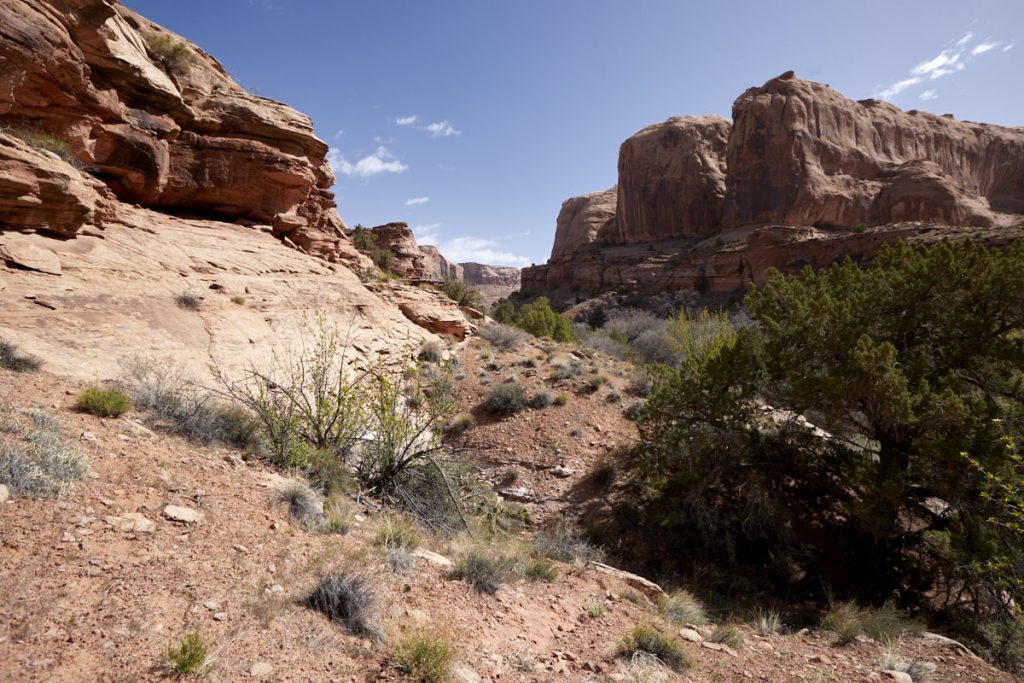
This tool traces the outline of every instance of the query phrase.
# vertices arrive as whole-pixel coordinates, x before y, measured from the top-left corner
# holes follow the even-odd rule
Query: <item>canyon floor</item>
[[[88,461],[89,474],[61,499],[12,498],[1,505],[0,587],[7,599],[0,616],[0,681],[151,681],[172,679],[165,652],[185,631],[198,630],[211,648],[204,680],[379,681],[404,680],[394,664],[393,646],[404,634],[422,631],[445,632],[456,646],[455,681],[656,681],[883,681],[879,661],[890,651],[936,665],[935,681],[1016,681],[965,650],[940,639],[910,638],[890,646],[864,639],[846,647],[833,646],[834,634],[813,629],[759,636],[741,623],[742,644],[734,648],[686,640],[637,589],[637,580],[594,567],[557,563],[558,577],[551,583],[511,580],[490,597],[453,578],[447,563],[466,541],[422,534],[422,548],[409,572],[395,573],[374,540],[388,513],[350,500],[351,530],[345,535],[314,533],[290,521],[286,506],[273,504],[285,475],[232,449],[199,445],[150,427],[139,411],[108,420],[74,411],[75,398],[88,384],[43,371],[26,375],[0,370],[0,399],[7,438],[18,438],[11,423],[27,424],[28,411],[44,411],[59,420],[64,434]],[[479,338],[460,346],[460,408],[477,414],[477,424],[456,441],[485,480],[506,488],[530,510],[533,526],[572,512],[603,494],[588,481],[594,463],[630,443],[636,430],[623,416],[629,368],[615,360],[580,358],[585,374],[565,380],[550,380],[551,359],[565,361],[575,350],[535,339],[510,351],[494,350]],[[354,568],[369,577],[378,598],[384,641],[378,644],[349,635],[301,603],[325,571]],[[682,674],[616,657],[616,643],[636,625],[649,626],[678,639],[694,666]],[[528,392],[564,393],[568,401],[497,420],[478,411],[483,393],[513,373]],[[591,363],[609,382],[590,391]],[[178,521],[180,509],[192,510],[199,521]],[[511,467],[519,472],[513,486],[502,478]],[[608,399],[614,392],[624,395],[622,404]]]

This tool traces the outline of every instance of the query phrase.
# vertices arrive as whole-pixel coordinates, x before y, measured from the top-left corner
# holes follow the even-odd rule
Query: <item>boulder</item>
[[[618,191],[615,186],[610,189],[570,198],[563,203],[556,222],[556,230],[551,259],[557,259],[571,255],[595,242],[602,242],[615,232],[615,221]]]

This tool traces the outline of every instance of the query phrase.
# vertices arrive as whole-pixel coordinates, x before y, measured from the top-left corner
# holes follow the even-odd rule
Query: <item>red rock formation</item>
[[[875,100],[853,101],[822,84],[796,79],[791,71],[741,95],[733,106],[734,125],[728,144],[728,182],[724,223],[733,226],[762,223],[841,226],[882,224],[891,218],[883,209],[891,209],[892,201],[880,207],[879,198],[894,182],[906,189],[908,180],[900,168],[909,162],[926,161],[934,163],[929,172],[939,183],[915,183],[917,199],[904,207],[905,218],[945,221],[957,225],[994,225],[998,220],[992,211],[1024,213],[1024,130],[964,122],[919,111],[904,112],[893,105]]]
[[[723,201],[726,189],[725,156],[730,125],[728,121],[715,116],[698,117],[675,117],[642,130],[625,141],[620,148],[618,166],[619,179],[616,221],[607,241],[611,243],[645,242],[686,237],[702,237],[715,233],[720,229]]]
[[[424,274],[423,279],[431,281],[440,282],[449,279],[463,280],[463,269],[461,265],[449,262],[434,245],[420,245],[419,248],[424,256]]]
[[[461,269],[447,260],[434,246],[417,244],[413,233],[405,222],[394,222],[370,228],[377,247],[392,252],[392,260],[389,267],[394,274],[404,278],[429,282],[442,282],[448,278],[461,279]]]
[[[596,241],[603,242],[615,233],[614,225],[618,192],[616,186],[606,190],[570,198],[563,203],[557,219],[556,232],[551,258],[555,259],[570,255],[582,248]]]
[[[1022,223],[1024,210],[1024,129],[962,122],[917,111],[903,112],[889,103],[870,100],[855,102],[820,84],[799,80],[789,72],[741,95],[733,106],[733,125],[715,117],[677,118],[643,129],[620,148],[617,206],[603,208],[598,222],[577,219],[602,193],[567,200],[558,221],[552,257],[546,265],[523,269],[521,290],[526,294],[548,294],[563,302],[615,289],[648,292],[687,289],[721,293],[742,288],[771,266],[789,270],[803,265],[822,266],[841,256],[869,257],[883,242],[918,234],[920,223],[928,237],[966,235],[997,243],[1020,230],[997,230]],[[964,232],[948,226],[996,229]],[[867,231],[868,226],[903,226]]]
[[[325,160],[328,147],[314,136],[311,120],[283,104],[248,93],[232,80],[220,63],[195,46],[111,0],[3,0],[0,9],[0,126],[41,129],[68,142],[74,155],[124,201],[154,208],[271,225],[278,235],[288,235],[290,243],[333,260],[357,258],[339,231],[344,226],[334,209],[331,171]],[[179,68],[161,66],[161,57],[176,44],[187,55]],[[53,230],[44,220],[34,228]],[[60,232],[69,230],[73,222],[63,223]]]
[[[459,265],[463,271],[462,280],[469,286],[475,288],[481,292],[485,304],[490,304],[498,299],[506,297],[520,289],[521,273],[520,268],[484,265],[478,263],[468,262]]]

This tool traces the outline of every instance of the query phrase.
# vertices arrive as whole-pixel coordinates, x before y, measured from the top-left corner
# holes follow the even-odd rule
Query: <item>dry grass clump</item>
[[[316,494],[301,482],[292,482],[274,494],[274,505],[283,504],[288,507],[289,515],[292,520],[304,527],[311,530],[319,529],[323,523],[325,518],[318,503]]]
[[[376,542],[387,549],[400,548],[408,550],[412,550],[419,546],[420,538],[411,522],[404,518],[396,516],[388,516],[378,531]]]
[[[178,306],[186,310],[195,311],[201,310],[202,298],[199,296],[189,292],[179,294],[175,297],[175,301]]]
[[[459,434],[463,433],[475,425],[475,419],[473,415],[469,413],[460,413],[455,416],[444,426],[443,431],[449,434]]]
[[[698,626],[707,624],[709,620],[703,604],[689,591],[680,589],[671,592],[663,599],[660,605],[661,616],[674,625],[681,626],[693,625]]]
[[[325,615],[334,623],[354,635],[363,636],[375,640],[382,640],[382,634],[376,622],[377,599],[369,585],[369,581],[366,577],[342,571],[324,576],[304,602],[306,606]]]
[[[0,126],[0,132],[8,134],[18,138],[33,148],[53,153],[77,169],[81,170],[85,167],[72,151],[69,142],[65,139],[49,132],[35,125],[26,126]]]
[[[511,415],[521,411],[527,406],[527,399],[525,391],[522,386],[512,383],[506,383],[494,387],[489,391],[484,400],[483,405],[486,410],[492,413],[504,415]]]
[[[147,47],[152,55],[165,72],[172,76],[180,77],[190,73],[193,54],[188,46],[168,35],[154,34],[146,38]]]
[[[4,432],[12,436],[0,438],[0,484],[7,486],[13,496],[23,495],[38,498],[60,496],[68,492],[73,484],[85,476],[87,469],[85,461],[63,437],[60,423],[47,413],[40,411],[26,413],[34,425],[28,429],[15,420],[4,421]]]
[[[864,608],[850,600],[833,604],[820,623],[821,628],[834,632],[837,636],[837,644],[844,645],[853,642],[858,636],[865,635],[879,642],[891,642],[907,635],[917,635],[924,631],[924,625],[908,618],[893,607],[888,605],[878,608]]]
[[[599,561],[604,558],[604,551],[584,538],[578,528],[570,522],[560,520],[554,524],[547,527],[536,534],[532,542],[532,546],[537,553],[545,557],[569,563],[583,564],[590,560]]]
[[[396,667],[407,675],[409,679],[418,683],[443,683],[451,679],[451,668],[454,657],[454,646],[446,635],[438,633],[422,633],[407,636],[401,639],[395,649],[394,662]]]
[[[516,559],[478,548],[472,548],[458,555],[455,563],[453,577],[467,582],[480,593],[493,595],[500,587],[515,571]]]
[[[528,337],[527,333],[519,329],[506,325],[500,323],[492,322],[480,328],[478,332],[479,336],[493,345],[494,347],[505,350],[510,350],[519,347],[525,342]]]
[[[776,610],[763,610],[759,609],[754,612],[753,619],[750,625],[756,634],[760,636],[768,636],[779,632],[782,628],[782,615]]]
[[[737,649],[742,646],[743,638],[741,631],[735,625],[729,624],[722,624],[715,627],[708,640],[711,642],[727,646],[734,649]]]
[[[688,669],[693,664],[676,641],[652,629],[642,626],[638,626],[620,640],[617,651],[618,656],[629,659],[645,653],[658,659],[661,663],[678,672]]]
[[[536,558],[529,561],[526,566],[524,571],[524,575],[529,581],[536,582],[541,581],[549,583],[554,582],[558,575],[557,570],[552,562],[545,558]]]

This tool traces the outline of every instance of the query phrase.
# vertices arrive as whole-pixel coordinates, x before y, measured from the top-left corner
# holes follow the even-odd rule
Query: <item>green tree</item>
[[[507,325],[515,325],[518,317],[518,313],[515,306],[510,300],[503,298],[494,303],[491,310],[491,317],[498,322]]]
[[[548,299],[542,296],[537,298],[521,307],[516,324],[534,336],[550,338],[556,341],[569,342],[574,340],[571,324],[567,318],[553,310]]]
[[[816,273],[807,268],[799,278],[770,273],[764,285],[749,292],[744,305],[757,324],[734,333],[719,327],[699,340],[690,324],[690,343],[703,350],[677,368],[662,368],[640,427],[648,481],[661,493],[660,522],[675,529],[695,556],[724,563],[733,579],[788,581],[804,576],[804,587],[827,584],[862,600],[879,601],[896,597],[924,606],[926,593],[939,596],[950,610],[969,605],[980,611],[995,609],[990,568],[995,560],[1020,575],[1021,547],[986,521],[994,514],[984,471],[1019,486],[1021,473],[1008,453],[1006,437],[1018,441],[1024,424],[1024,249],[1019,244],[1002,252],[965,241],[928,246],[885,247],[868,269],[847,261]]]

